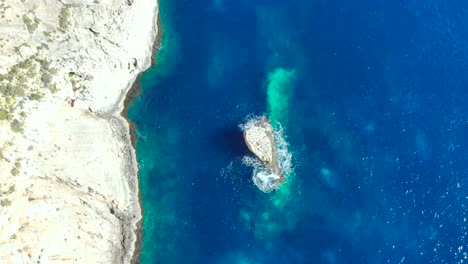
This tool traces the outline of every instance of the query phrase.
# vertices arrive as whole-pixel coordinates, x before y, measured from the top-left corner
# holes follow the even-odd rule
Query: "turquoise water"
[[[160,0],[164,36],[154,65],[142,78],[142,92],[130,106],[129,117],[136,123],[138,136],[137,148],[144,213],[142,263],[461,263],[467,254],[468,154],[466,150],[468,123],[466,86],[468,82],[466,4],[440,1],[347,1],[311,0],[203,1]],[[243,164],[243,158],[250,155],[244,143],[239,125],[258,115],[267,115],[288,145],[283,146],[291,156],[292,167],[286,183],[276,192],[262,193],[252,182],[252,168]]]

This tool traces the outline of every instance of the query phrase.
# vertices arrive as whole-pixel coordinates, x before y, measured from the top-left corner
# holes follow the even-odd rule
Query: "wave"
[[[289,177],[293,173],[292,154],[289,150],[289,146],[285,138],[283,129],[280,123],[276,122],[272,127],[274,138],[274,142],[276,150],[276,157],[282,172],[282,176],[276,173],[266,164],[255,157],[249,156],[244,156],[242,160],[243,164],[253,168],[252,179],[255,185],[263,192],[268,193],[279,189],[281,185],[287,181]],[[268,118],[265,116],[249,116],[247,121],[239,126],[242,131],[252,128],[261,121]]]

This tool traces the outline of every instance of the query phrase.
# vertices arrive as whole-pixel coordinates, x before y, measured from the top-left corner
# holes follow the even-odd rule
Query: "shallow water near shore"
[[[468,78],[465,11],[468,6],[431,1],[394,2],[365,1],[358,3],[319,0],[305,1],[176,1],[159,0],[164,35],[155,65],[141,77],[142,94],[134,99],[128,114],[137,127],[137,154],[140,167],[140,185],[144,213],[141,261],[147,263],[460,263],[468,253],[468,198],[468,154],[466,150],[468,126],[466,85]],[[294,171],[279,190],[269,193],[260,192],[251,180],[252,168],[243,164],[242,158],[249,154],[238,125],[257,115],[266,115],[281,126]]]

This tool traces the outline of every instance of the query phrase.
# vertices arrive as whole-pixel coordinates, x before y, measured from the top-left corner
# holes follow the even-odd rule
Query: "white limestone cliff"
[[[138,74],[150,66],[157,29],[158,6],[155,0],[0,0],[0,263],[130,263],[135,250],[137,226],[142,217],[138,197],[138,186],[136,156],[130,140],[128,123],[120,116],[125,96]]]

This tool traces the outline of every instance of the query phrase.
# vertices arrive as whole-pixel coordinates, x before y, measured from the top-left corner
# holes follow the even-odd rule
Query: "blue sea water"
[[[468,128],[468,2],[431,0],[390,1],[290,0],[202,0],[198,1],[160,0],[163,30],[163,38],[155,65],[142,78],[142,94],[134,100],[128,115],[136,123],[138,136],[137,153],[140,166],[140,184],[144,209],[142,263],[445,263],[468,262],[468,153],[466,149]],[[253,115],[273,116],[281,123],[295,169],[279,191],[263,194],[252,182],[252,168],[242,164],[242,157],[249,154],[238,127]]]

